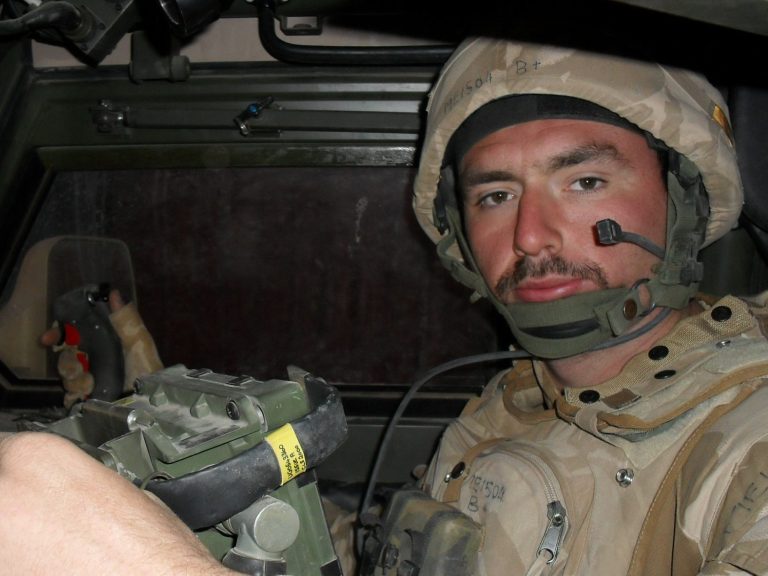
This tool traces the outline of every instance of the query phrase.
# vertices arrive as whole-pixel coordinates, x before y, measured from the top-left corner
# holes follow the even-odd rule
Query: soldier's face
[[[466,233],[480,271],[498,298],[505,303],[548,301],[608,287],[631,286],[639,279],[651,277],[658,258],[634,244],[598,245],[594,223],[605,218],[615,219],[624,231],[641,234],[663,248],[665,242],[667,194],[658,157],[640,134],[607,124],[580,120],[538,120],[508,127],[491,134],[474,145],[461,161],[459,179],[463,196]]]

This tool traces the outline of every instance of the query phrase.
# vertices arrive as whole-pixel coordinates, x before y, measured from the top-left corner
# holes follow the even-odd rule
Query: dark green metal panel
[[[29,47],[19,42],[0,59],[1,72],[13,81],[0,89],[3,124],[2,140],[4,153],[0,159],[0,242],[4,247],[0,269],[0,283],[5,282],[45,189],[45,174],[66,169],[193,167],[215,168],[269,165],[316,165],[383,166],[412,165],[420,129],[420,111],[436,70],[428,66],[381,70],[298,67],[269,63],[195,68],[188,82],[130,82],[127,67],[108,67],[67,70],[33,70],[24,56]],[[271,104],[249,120],[245,136],[234,120],[251,104],[271,100]]]

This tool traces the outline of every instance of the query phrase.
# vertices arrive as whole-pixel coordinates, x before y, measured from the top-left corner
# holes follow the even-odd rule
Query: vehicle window
[[[467,306],[468,292],[450,279],[410,213],[412,167],[264,167],[237,169],[78,171],[57,174],[27,242],[27,249],[42,240],[58,237],[82,239],[56,263],[56,277],[92,267],[115,270],[112,282],[136,301],[166,365],[178,363],[234,374],[248,374],[261,379],[284,377],[286,366],[292,363],[334,382],[365,384],[410,383],[419,372],[455,357],[498,349],[498,326],[486,304]],[[108,239],[127,246],[135,289],[124,279],[131,276],[113,246],[94,254],[86,239]],[[28,367],[12,365],[17,354],[0,357],[20,378],[29,373]],[[481,386],[486,375],[478,375],[476,383],[463,372],[459,380],[464,387]],[[20,284],[18,276],[4,289],[3,302],[9,301]],[[64,291],[65,281],[48,278],[49,291]],[[56,375],[49,362],[48,377]],[[47,306],[56,294],[48,294]]]

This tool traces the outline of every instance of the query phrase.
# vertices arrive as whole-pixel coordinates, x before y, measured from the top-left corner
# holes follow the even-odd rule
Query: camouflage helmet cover
[[[550,94],[574,97],[592,102],[616,113],[654,136],[692,161],[700,171],[709,198],[710,214],[705,236],[705,245],[721,237],[733,227],[742,208],[743,195],[726,105],[719,91],[701,76],[692,72],[659,65],[570,49],[476,37],[462,44],[444,66],[439,80],[430,95],[426,135],[414,188],[414,210],[421,225],[433,241],[437,242],[442,235],[433,221],[433,207],[445,151],[452,136],[465,119],[484,104],[502,97],[519,94]],[[451,249],[454,258],[462,259],[456,246]]]

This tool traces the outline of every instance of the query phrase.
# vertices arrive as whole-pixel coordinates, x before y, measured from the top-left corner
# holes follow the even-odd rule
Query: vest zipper
[[[537,556],[542,556],[543,551],[549,553],[549,557],[547,564],[553,563],[557,557],[562,539],[566,530],[567,514],[565,509],[559,500],[548,502],[547,512],[549,523],[537,551]]]
[[[546,567],[554,563],[557,558],[563,538],[568,528],[568,521],[567,512],[563,504],[563,498],[559,483],[552,470],[541,457],[534,453],[516,446],[512,452],[522,455],[530,463],[541,479],[547,501],[547,516],[549,521],[537,550],[537,558],[526,574],[526,576],[533,576],[542,574]]]

